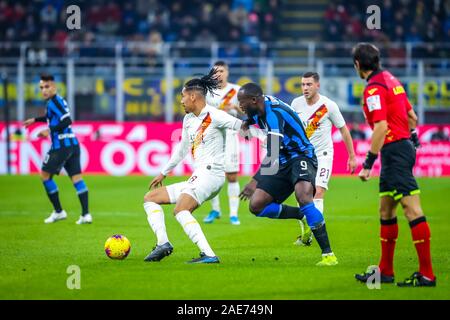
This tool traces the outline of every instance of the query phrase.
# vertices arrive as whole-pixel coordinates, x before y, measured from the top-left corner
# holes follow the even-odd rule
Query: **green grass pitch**
[[[141,205],[150,177],[127,177],[85,176],[90,191],[91,211],[95,220],[92,225],[74,225],[80,210],[75,191],[67,177],[56,177],[63,206],[69,215],[68,220],[49,225],[42,223],[50,211],[50,206],[38,176],[0,176],[0,270],[0,299],[450,299],[450,212],[447,198],[450,193],[450,178],[418,179],[422,192],[422,203],[432,230],[432,253],[437,282],[437,288],[398,288],[393,285],[382,285],[380,290],[371,290],[354,280],[353,274],[364,270],[369,265],[378,263],[379,251],[378,195],[376,178],[363,185],[357,178],[333,177],[325,203],[325,215],[333,249],[339,260],[339,266],[324,268],[314,266],[321,256],[316,242],[309,248],[293,246],[293,242],[300,229],[296,220],[282,221],[257,218],[250,214],[246,203],[241,202],[240,211],[241,226],[233,226],[228,223],[226,189],[221,190],[221,200],[224,213],[222,219],[211,225],[200,224],[210,243],[221,260],[220,265],[187,265],[186,261],[198,255],[198,249],[187,237],[172,215],[173,206],[164,206],[169,237],[176,250],[171,256],[158,263],[144,263],[143,259],[156,243]],[[397,279],[402,280],[417,269],[417,259],[406,220],[399,210],[399,238],[395,255],[395,270]],[[129,257],[121,262],[106,258],[103,247],[106,239],[116,233],[124,234],[131,240],[132,248]],[[69,265],[79,265],[81,272],[81,290],[69,290],[66,285]],[[194,213],[199,221],[209,212],[210,206],[207,202]],[[183,178],[168,178],[165,183],[179,181]],[[240,179],[242,185],[249,179],[244,177]]]

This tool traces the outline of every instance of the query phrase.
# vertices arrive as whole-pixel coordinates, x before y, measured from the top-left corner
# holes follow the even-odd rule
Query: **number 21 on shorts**
[[[330,170],[325,168],[321,168],[319,175],[320,177],[324,177],[328,178],[329,176]]]

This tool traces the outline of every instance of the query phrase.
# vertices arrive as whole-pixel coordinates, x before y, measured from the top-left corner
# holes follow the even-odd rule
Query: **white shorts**
[[[170,203],[176,203],[179,197],[183,193],[188,194],[196,200],[199,206],[204,202],[213,198],[218,194],[225,181],[225,177],[223,173],[222,174],[203,168],[199,168],[194,171],[190,178],[186,181],[169,185],[165,187],[169,195]]]
[[[226,130],[225,153],[225,173],[232,173],[239,172],[239,144],[238,133],[237,131],[228,129]]]
[[[318,165],[316,177],[316,186],[319,186],[325,189],[328,189],[328,183],[330,178],[331,178],[333,162],[333,157],[319,157],[317,158],[318,162]]]

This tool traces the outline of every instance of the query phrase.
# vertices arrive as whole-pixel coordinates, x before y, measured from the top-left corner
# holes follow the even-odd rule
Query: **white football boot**
[[[80,225],[81,224],[91,224],[92,222],[92,217],[89,213],[83,216],[82,214],[80,217],[76,222],[76,224]]]
[[[54,210],[49,217],[44,220],[45,223],[47,224],[54,223],[60,220],[63,220],[67,218],[67,214],[64,209],[60,213],[56,213]]]

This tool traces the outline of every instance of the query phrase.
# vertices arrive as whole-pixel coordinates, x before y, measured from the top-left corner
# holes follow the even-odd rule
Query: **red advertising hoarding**
[[[82,153],[82,166],[85,173],[115,175],[119,176],[137,174],[153,176],[159,173],[164,164],[169,160],[171,151],[180,138],[181,130],[181,123],[168,124],[160,123],[146,123],[82,122],[77,122],[72,127],[80,142]],[[36,124],[26,130],[17,123],[13,123],[10,128],[12,140],[10,154],[12,172],[16,174],[29,174],[38,172],[45,154],[51,145],[49,139],[41,139],[37,137],[38,132],[46,128],[46,124]],[[426,125],[418,128],[422,146],[417,153],[415,172],[416,176],[450,176],[450,141],[429,142],[432,134],[437,131],[438,126]],[[249,141],[241,139],[240,149],[241,169],[241,175],[252,175],[258,167],[264,152],[260,147],[260,142],[256,139]],[[347,153],[338,131],[334,130],[333,135],[335,151],[333,173],[341,175],[346,173]],[[0,123],[0,173],[6,173],[6,164],[5,127],[4,123]],[[192,160],[189,155],[172,173],[176,175],[188,175],[192,170]],[[355,149],[358,159],[358,163],[361,164],[370,145],[368,141],[355,141]],[[379,173],[379,159],[374,167],[374,175]],[[15,133],[18,128],[26,132],[21,136]],[[444,131],[450,133],[450,125],[443,127]],[[369,131],[368,127],[363,127],[364,131]]]

